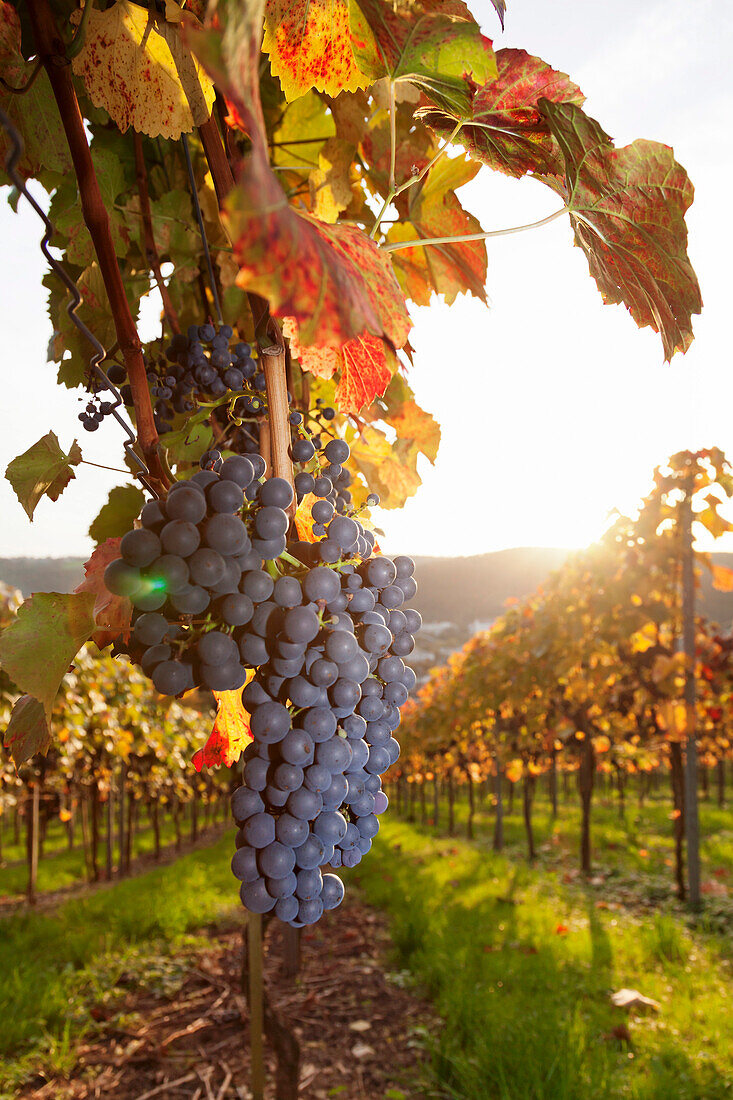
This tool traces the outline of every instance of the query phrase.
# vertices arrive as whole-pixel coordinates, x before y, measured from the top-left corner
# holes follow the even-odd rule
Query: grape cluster
[[[415,684],[415,674],[402,661],[414,647],[413,635],[421,623],[418,612],[400,606],[416,592],[411,559],[372,556],[370,547],[361,563],[341,562],[338,569],[322,564],[312,566],[301,579],[290,575],[277,581],[271,601],[258,607],[257,673],[242,695],[250,714],[253,742],[244,753],[244,785],[233,794],[232,809],[239,828],[232,870],[242,883],[240,892],[244,906],[257,913],[273,912],[296,927],[316,922],[325,910],[337,907],[345,892],[339,877],[323,868],[354,867],[368,851],[379,828],[378,817],[389,805],[379,777],[399,758],[399,746],[393,735],[400,722],[400,708]],[[345,525],[356,521],[336,515],[326,527],[326,541],[341,542],[346,555],[356,550]]]
[[[218,451],[203,455],[204,467],[189,480],[174,483],[165,500],[148,502],[141,513],[141,527],[127,533],[120,542],[120,556],[106,568],[104,580],[110,592],[130,599],[135,609],[130,652],[161,693],[175,695],[199,685],[219,692],[242,687],[252,663],[250,627],[256,604],[267,598],[274,586],[271,575],[261,568],[263,561],[277,559],[285,550],[289,519],[285,511],[293,501],[293,489],[282,479],[259,481],[266,467],[260,456],[231,456],[222,463]]]
[[[127,650],[162,694],[176,695],[198,686],[218,691],[243,689],[251,669],[256,673],[243,692],[254,739],[244,754],[243,786],[233,795],[233,812],[239,828],[233,866],[244,905],[254,912],[271,912],[298,927],[309,924],[340,903],[344,892],[340,878],[326,868],[354,867],[369,849],[387,804],[380,777],[400,756],[394,733],[400,723],[400,709],[415,684],[415,675],[405,664],[421,622],[418,612],[403,606],[417,593],[410,558],[375,555],[375,538],[349,507],[344,473],[351,452],[345,440],[332,437],[319,448],[300,431],[300,414],[291,414],[293,461],[312,466],[295,475],[297,496],[315,495],[311,510],[313,541],[298,539],[289,519],[294,493],[287,481],[276,477],[263,481],[265,462],[258,454],[233,454],[224,461],[217,450],[204,454],[199,472],[173,485],[164,500],[151,501],[142,509],[141,525],[121,538],[120,556],[105,569],[105,587],[133,602],[133,626]]]
[[[238,403],[238,416],[261,413],[266,405],[259,395],[265,391],[264,377],[248,343],[238,342],[229,347],[234,334],[231,325],[221,325],[218,330],[212,323],[189,326],[186,334],[176,334],[165,347],[153,345],[146,349],[145,358],[147,377],[154,403],[154,418],[158,433],[163,435],[172,430],[174,416],[193,412],[197,395],[209,400],[224,397],[228,392],[245,393]],[[121,392],[126,405],[132,405],[132,397],[124,367],[114,363],[107,373],[113,383],[122,387]]]
[[[111,413],[115,404],[111,401],[101,401],[97,393],[91,395],[87,404],[82,412],[78,414],[78,418],[81,422],[85,430],[92,432],[97,430],[105,417]]]

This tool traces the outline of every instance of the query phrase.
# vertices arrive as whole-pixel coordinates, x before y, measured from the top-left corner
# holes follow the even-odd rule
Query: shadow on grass
[[[390,912],[398,965],[409,968],[427,989],[445,1023],[431,1050],[436,1096],[462,1100],[622,1100],[720,1100],[731,1095],[733,1079],[711,1059],[693,1061],[675,1036],[639,1023],[639,1050],[614,1032],[627,1018],[610,1004],[609,993],[618,986],[614,942],[592,896],[588,895],[587,910],[571,907],[548,875],[518,866],[463,841],[433,837],[426,829],[392,822],[356,874],[368,900]],[[636,1023],[629,1025],[636,1043]]]

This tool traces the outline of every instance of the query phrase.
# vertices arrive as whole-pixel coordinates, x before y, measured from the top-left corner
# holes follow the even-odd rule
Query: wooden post
[[[262,959],[262,915],[249,912],[248,919],[249,993],[251,1074],[252,1100],[264,1100],[264,1086],[265,1082],[263,1040],[263,982]]]
[[[475,800],[474,783],[469,769],[466,768],[467,787],[468,799],[467,834],[467,839],[474,839],[474,830]]]
[[[536,858],[531,812],[532,809],[533,777],[525,770],[523,781],[523,814],[527,840],[528,850],[528,858],[529,862],[534,862]]]
[[[688,904],[693,911],[701,907],[698,794],[698,766],[696,733],[695,632],[694,556],[692,541],[692,519],[691,500],[694,483],[691,475],[686,481],[684,498],[680,507],[680,515],[682,542],[682,635],[685,658],[685,685],[684,692],[687,734],[685,757],[685,826],[688,872]]]
[[[284,346],[276,345],[261,348],[261,353],[268,403],[268,413],[272,475],[286,480],[293,490],[293,502],[288,512],[292,517],[295,511],[295,497],[293,467],[290,455],[290,433]],[[265,476],[270,476],[268,471]]]
[[[591,842],[590,819],[595,767],[595,755],[591,738],[587,730],[581,748],[580,766],[578,774],[578,783],[581,800],[581,869],[585,875],[591,872]]]
[[[107,881],[112,881],[114,870],[114,799],[113,772],[110,773],[107,801],[106,830],[106,875]]]
[[[719,807],[725,806],[725,760],[721,755],[716,764],[717,788],[717,802]]]
[[[503,769],[498,758],[495,758],[496,776],[495,782],[496,806],[493,842],[493,850],[496,852],[502,852],[504,843],[503,820]]]
[[[553,744],[551,756],[550,785],[550,794],[552,809],[552,816],[555,820],[558,815],[558,795],[557,772],[557,751]]]
[[[40,792],[40,785],[37,781],[33,783],[32,791],[28,797],[29,804],[28,809],[29,819],[27,823],[29,871],[27,894],[29,904],[34,905],[36,901],[37,873],[38,867]]]
[[[284,946],[283,955],[283,973],[285,977],[293,977],[298,974],[300,967],[300,930],[289,925],[283,925],[283,942]]]
[[[680,742],[674,741],[669,744],[670,758],[670,773],[672,789],[674,815],[673,820],[673,832],[675,844],[675,878],[679,900],[684,900],[686,896],[684,865],[685,807],[684,768],[682,749]]]
[[[118,856],[117,877],[122,878],[124,874],[125,862],[125,795],[127,783],[127,766],[124,760],[120,763],[118,786]]]
[[[437,772],[433,772],[433,825],[437,830],[439,823],[439,796],[440,792],[439,783]]]
[[[453,836],[455,832],[455,822],[454,809],[455,797],[452,768],[448,775],[448,835]]]

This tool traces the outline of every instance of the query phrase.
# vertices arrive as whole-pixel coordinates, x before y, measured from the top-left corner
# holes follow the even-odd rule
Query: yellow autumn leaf
[[[309,177],[312,211],[319,219],[331,224],[337,221],[340,213],[348,208],[354,196],[352,188],[351,169],[355,151],[354,146],[338,137],[333,137],[326,141],[318,154],[318,167],[311,171]]]
[[[215,96],[213,84],[182,40],[179,26],[128,0],[119,0],[105,11],[91,9],[84,46],[72,63],[74,74],[81,77],[94,105],[105,109],[123,133],[130,127],[149,136],[176,139],[205,122],[210,116]],[[81,9],[70,16],[77,24],[81,18]]]
[[[655,624],[649,623],[640,630],[631,635],[630,639],[633,652],[643,653],[657,643],[657,636]]]
[[[294,518],[299,540],[311,543],[318,541],[312,530],[313,521],[312,516],[312,507],[318,498],[313,494],[309,493],[302,500],[298,506]]]
[[[511,782],[514,783],[521,779],[523,772],[523,764],[521,759],[514,759],[507,764],[505,771],[506,778]]]
[[[439,448],[441,436],[440,426],[430,413],[426,412],[412,399],[403,403],[396,414],[390,418],[390,423],[399,438],[412,440],[418,449],[423,454],[434,464]]]
[[[243,706],[242,688],[220,692],[213,692],[217,702],[217,711],[212,732],[203,748],[194,753],[192,761],[197,772],[204,767],[214,767],[222,765],[229,767],[238,760],[242,752],[253,739],[250,727],[250,716]],[[248,670],[246,683],[250,682],[254,675],[254,670]]]
[[[713,587],[722,592],[729,592],[733,591],[733,569],[719,565],[712,565],[712,579]]]

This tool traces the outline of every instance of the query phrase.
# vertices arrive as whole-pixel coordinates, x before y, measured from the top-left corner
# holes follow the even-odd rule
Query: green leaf
[[[86,592],[77,594],[37,593],[23,603],[14,622],[0,636],[0,665],[20,689],[34,696],[43,706],[48,718],[60,684],[70,664],[84,643],[89,639],[95,628],[94,613],[95,594]]]
[[[71,160],[50,82],[45,71],[41,70],[29,88],[22,95],[12,94],[0,85],[0,104],[23,135],[24,151],[18,165],[19,170],[23,176],[35,175],[44,168],[65,172],[71,170]],[[34,71],[34,65],[26,62],[21,53],[21,18],[10,3],[0,2],[0,70],[6,83],[15,88],[25,87]],[[0,163],[4,163],[8,143],[4,131],[0,130]]]
[[[138,516],[145,502],[145,498],[141,489],[134,485],[114,487],[109,494],[108,500],[90,526],[89,534],[98,546],[110,538],[120,537],[132,529],[134,521]]]
[[[3,745],[8,749],[16,767],[19,767],[37,753],[46,754],[51,742],[51,735],[44,708],[40,701],[31,695],[26,694],[16,701],[12,710],[10,721],[5,731]]]
[[[597,122],[571,103],[554,103],[544,99],[538,103],[558,143],[565,163],[566,185],[564,190],[576,243],[586,254],[591,272],[605,303],[625,304],[639,327],[649,326],[660,333],[666,359],[689,348],[693,338],[691,316],[701,311],[702,303],[698,281],[687,254],[687,230],[684,217],[695,192],[684,168],[675,161],[672,148],[642,139],[618,150]]]
[[[410,3],[400,0],[394,5],[378,0],[356,0],[357,9],[352,5],[351,19],[354,53],[360,69],[374,79],[387,76],[396,81],[407,81],[419,87],[431,102],[449,111],[466,112],[470,109],[469,84],[465,78],[469,76],[474,84],[483,84],[497,75],[496,61],[490,40],[484,37],[464,6],[465,16],[427,11],[428,4]]]
[[[75,439],[67,455],[61,449],[55,432],[51,431],[25,452],[11,461],[6,470],[5,477],[9,481],[31,522],[36,507],[44,494],[55,502],[75,475],[71,467],[79,464],[82,460],[82,453]]]

